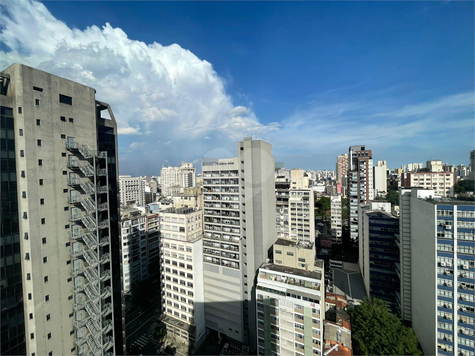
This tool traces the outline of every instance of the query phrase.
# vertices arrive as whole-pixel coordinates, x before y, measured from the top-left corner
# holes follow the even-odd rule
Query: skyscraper
[[[366,150],[365,146],[357,146],[350,146],[348,160],[349,158],[348,171],[348,189],[347,193],[348,199],[348,210],[350,230],[350,235],[352,240],[356,240],[358,237],[358,205],[361,203],[369,203],[373,198],[373,169],[372,150]]]
[[[246,138],[237,145],[238,156],[230,159],[203,159],[204,227],[203,246],[216,243],[220,248],[207,247],[203,249],[206,327],[210,328],[251,346],[251,348],[256,349],[256,319],[254,282],[260,265],[265,262],[272,244],[276,239],[275,211],[274,158],[271,153],[271,145],[262,141]]]
[[[118,230],[116,123],[109,105],[95,100],[95,89],[19,64],[14,64],[1,73],[2,124],[9,140],[5,151],[2,145],[2,242],[12,245],[11,258],[5,258],[6,275],[2,272],[2,322],[7,322],[11,331],[4,333],[2,324],[2,355],[6,335],[11,345],[5,352],[15,353],[25,348],[28,355],[78,354],[89,353],[94,355],[119,354],[124,352],[124,332],[120,278],[120,246]],[[101,118],[102,110],[107,110],[111,119]],[[8,175],[4,175],[3,159],[5,155]],[[24,324],[19,321],[23,308]],[[4,319],[4,300],[8,318]],[[3,215],[4,207],[8,207],[8,215]],[[15,209],[20,215],[15,220]]]
[[[344,183],[343,182],[343,177],[347,176],[348,168],[348,155],[346,154],[342,154],[337,157],[336,170],[336,182],[340,184]]]
[[[133,177],[129,175],[119,175],[119,182],[120,202],[122,207],[126,207],[128,203],[134,203],[138,206],[145,206],[145,181],[140,177]]]
[[[373,169],[374,171],[373,178],[374,176],[374,196],[376,197],[380,195],[384,195],[387,194],[387,166],[386,161],[378,161],[376,167],[375,165]]]

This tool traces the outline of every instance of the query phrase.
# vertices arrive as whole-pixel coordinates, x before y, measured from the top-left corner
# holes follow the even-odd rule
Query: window
[[[69,122],[72,123],[74,122],[74,119],[73,118],[69,118]]]
[[[53,352],[51,350],[48,355],[49,356],[53,356]]]
[[[43,179],[39,179],[39,185],[43,185],[43,181],[44,183]]]
[[[69,297],[68,295],[68,300],[70,300],[74,297],[71,295]]]
[[[48,339],[51,339],[51,333],[48,333]]]
[[[30,293],[28,293],[28,300],[31,300],[32,298],[32,294]]]
[[[20,157],[24,157],[24,150],[20,150]]]
[[[71,277],[67,279],[67,281],[68,283],[72,281],[72,278]]]
[[[30,258],[30,257],[29,253],[25,253],[25,260],[29,260]]]
[[[69,207],[64,207],[64,211],[68,211],[69,209]]]
[[[293,252],[287,252],[287,255],[290,256],[294,256]]]
[[[48,281],[48,276],[45,276],[44,279],[44,283],[47,283]]]
[[[30,339],[34,339],[34,333],[30,333]]]
[[[65,225],[65,229],[69,229],[70,227],[69,223],[68,225]],[[67,244],[67,246],[68,246],[68,245]]]
[[[66,135],[65,134],[61,134],[61,139],[66,139]]]
[[[71,260],[69,260],[65,263],[68,265],[71,264]]]
[[[19,136],[23,136],[23,129],[19,129]]]
[[[62,171],[63,176],[64,175],[67,175],[67,171]]]
[[[38,161],[38,165],[41,166],[42,166],[42,159],[39,159]]]
[[[275,250],[276,254],[282,254],[282,251],[278,250]]]
[[[68,189],[63,189],[63,193],[67,193],[68,191]]]
[[[69,247],[70,246],[70,242],[68,242],[67,244],[66,242],[66,247]]]
[[[24,239],[27,240],[28,240],[28,232],[25,232],[24,235]]]
[[[41,198],[40,201],[40,205],[44,205],[45,200],[43,199],[45,198]]]
[[[47,237],[43,237],[42,240],[42,244],[46,244],[47,239],[45,238]]]
[[[62,152],[62,157],[66,157],[67,154],[64,152]]]
[[[49,302],[49,295],[46,295],[45,298],[45,302]]]
[[[49,321],[50,319],[50,314],[47,314],[46,316],[46,320]]]
[[[60,120],[66,122],[66,118],[64,116],[60,116]]]
[[[40,119],[36,119],[36,125],[39,126],[41,125],[41,120]]]
[[[35,99],[35,105],[38,106],[40,105],[40,99]]]
[[[30,313],[29,315],[29,319],[33,319],[33,313]]]
[[[74,346],[71,350],[71,354],[72,353],[75,351],[75,347]],[[74,334],[74,331],[73,332]]]
[[[47,263],[47,257],[45,257],[47,256],[43,257],[43,263]]]
[[[59,94],[59,99],[60,103],[66,104],[68,105],[72,105],[72,97],[67,96],[65,95]]]
[[[69,318],[73,317],[73,313],[71,313],[70,315],[69,313]]]
[[[41,224],[45,224],[45,218],[41,218]]]
[[[33,86],[33,90],[41,92],[43,92],[43,89],[39,87]]]
[[[22,198],[26,198],[26,191],[22,191]]]
[[[21,114],[22,112],[22,107],[18,107],[18,113]]]

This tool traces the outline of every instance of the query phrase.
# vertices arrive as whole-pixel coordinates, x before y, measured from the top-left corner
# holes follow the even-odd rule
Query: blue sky
[[[349,145],[366,144],[376,160],[387,160],[390,167],[437,158],[453,164],[468,164],[469,151],[474,149],[474,2],[128,2],[50,2],[38,3],[27,0],[10,1],[1,1],[10,20],[1,25],[2,67],[13,61],[19,61],[81,82],[96,88],[98,99],[111,102],[121,130],[119,141],[121,173],[156,175],[165,160],[172,164],[188,161],[198,162],[202,156],[234,155],[239,137],[250,135],[272,142],[276,161],[284,161],[288,168],[333,169],[336,155],[347,152]],[[45,17],[50,25],[46,30],[43,25]]]

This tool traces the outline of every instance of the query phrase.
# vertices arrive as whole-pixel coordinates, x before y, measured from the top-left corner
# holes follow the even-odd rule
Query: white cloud
[[[135,150],[145,145],[144,144],[143,142],[134,142],[129,146],[131,150],[131,151]]]
[[[130,127],[119,127],[118,129],[118,133],[122,135],[141,135],[140,128],[139,126],[138,126],[134,128]],[[147,134],[148,130],[146,133]]]

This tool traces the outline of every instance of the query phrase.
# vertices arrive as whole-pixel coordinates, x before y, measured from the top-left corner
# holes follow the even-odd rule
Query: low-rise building
[[[453,197],[454,193],[455,175],[453,172],[432,172],[422,172],[402,173],[400,186],[408,188],[417,187],[421,187],[427,189],[433,189],[435,192],[435,194],[444,197]]]
[[[351,356],[353,353],[352,349],[350,317],[347,311],[348,302],[345,296],[327,292],[325,302],[326,310],[324,324],[324,342],[323,351],[326,356]]]

